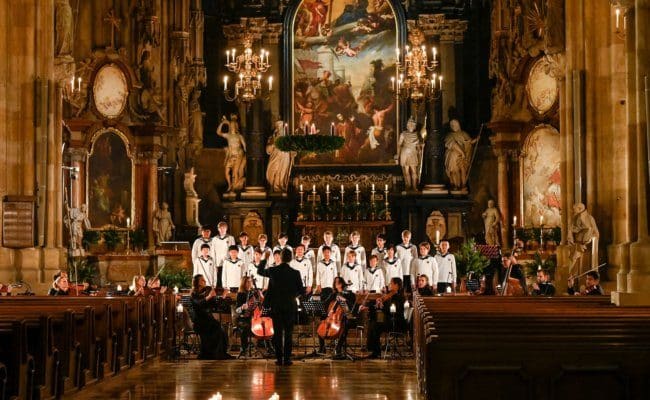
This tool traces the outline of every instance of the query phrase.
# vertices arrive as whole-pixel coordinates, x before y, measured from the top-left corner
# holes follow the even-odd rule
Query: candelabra
[[[613,8],[614,14],[614,24],[615,28],[614,33],[619,40],[625,40],[627,27],[627,9],[621,0],[610,0],[611,7]]]
[[[299,194],[300,198],[298,215],[297,217],[298,221],[300,221],[304,220],[304,195],[303,186],[304,185],[300,184],[299,189]]]
[[[403,51],[404,55],[400,58],[401,53],[398,47],[396,50],[396,76],[391,78],[391,88],[397,98],[411,99],[416,104],[426,99],[431,100],[436,100],[440,98],[442,94],[442,84],[443,78],[438,69],[439,65],[438,55],[436,46],[432,48],[432,61],[428,60],[427,52],[422,31],[415,29],[409,35],[409,40],[411,43],[412,47],[406,46]]]
[[[371,188],[370,215],[371,213],[370,218],[373,222],[376,218],[376,214],[375,197],[376,190],[375,189],[375,184],[372,184]]]
[[[312,190],[312,217],[312,221],[316,221],[316,198],[317,196],[316,187],[317,186],[313,185]]]
[[[388,186],[386,183],[385,188],[385,219],[386,221],[390,221],[391,219],[391,214],[389,208],[389,200],[388,195],[389,193]]]
[[[262,96],[262,75],[270,68],[269,57],[269,52],[261,48],[260,54],[254,54],[252,48],[253,41],[252,36],[249,34],[244,37],[243,42],[244,50],[242,54],[237,55],[236,49],[226,50],[226,55],[227,61],[225,65],[228,71],[233,73],[240,78],[234,83],[234,95],[231,95],[228,89],[228,75],[224,76],[223,83],[224,96],[227,101],[235,101],[239,103],[244,103],[249,107],[250,103]],[[268,76],[268,92],[272,92],[273,76]]]
[[[326,200],[325,217],[328,222],[330,219],[329,207],[330,203],[330,186],[328,183],[326,186]]]
[[[340,212],[340,220],[343,221],[345,217],[345,212],[344,193],[345,193],[343,184],[342,186],[341,184],[340,191],[341,195],[340,199],[341,203]]]

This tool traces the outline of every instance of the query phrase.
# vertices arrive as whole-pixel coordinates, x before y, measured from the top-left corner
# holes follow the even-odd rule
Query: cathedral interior
[[[495,398],[465,389],[475,385],[499,392],[505,397],[558,398],[578,392],[568,381],[593,378],[594,397],[645,398],[639,378],[650,354],[650,84],[650,0],[16,0],[0,2],[0,50],[6,54],[0,65],[0,189],[1,200],[0,290],[45,295],[58,271],[67,271],[76,286],[84,283],[116,295],[136,276],[159,277],[164,286],[190,290],[195,259],[193,244],[208,229],[216,236],[223,225],[239,244],[243,231],[254,248],[263,234],[272,248],[284,234],[294,248],[308,235],[314,252],[328,232],[342,250],[355,232],[369,256],[378,235],[397,246],[407,229],[415,246],[427,241],[433,255],[445,241],[455,257],[453,298],[412,299],[415,311],[408,341],[415,358],[376,366],[394,370],[383,378],[401,380],[399,368],[413,371],[403,385],[386,389],[386,398]],[[536,314],[581,321],[582,310],[609,322],[584,320],[584,332],[612,332],[612,337],[591,337],[590,344],[603,347],[604,367],[564,342],[560,322],[538,341],[560,351],[577,351],[567,364],[584,362],[584,369],[563,369],[557,376],[529,362],[540,355],[527,351],[528,362],[520,361],[504,348],[509,367],[477,358],[456,371],[455,359],[443,334],[467,299],[459,294],[504,294],[509,277],[484,273],[508,253],[521,267],[520,289],[527,295],[538,289],[538,271],[548,272],[558,299],[543,305],[528,297],[518,310],[514,299],[476,301],[476,329],[499,332],[488,320],[503,313],[506,326],[528,332],[524,321]],[[240,392],[241,398],[268,398],[278,391],[281,398],[319,398],[294,376],[275,376],[272,385],[254,373],[245,379],[264,381],[263,389]],[[139,398],[208,398],[212,390],[148,394],[125,378],[119,378]],[[568,293],[591,294],[585,277],[595,270],[599,279],[600,303],[570,302]],[[65,389],[41,389],[40,397],[16,389],[16,398],[62,398],[71,394]],[[352,398],[375,392],[375,388],[360,386],[338,395],[326,384],[327,398]],[[150,340],[160,342],[137,356],[164,355],[167,332],[162,328]],[[0,310],[19,311],[22,304],[1,297]],[[436,373],[434,356],[449,362],[449,375]],[[440,323],[439,348],[427,326]],[[346,381],[344,367],[335,367],[330,378]],[[100,398],[103,383],[87,391],[88,398]],[[236,390],[220,386],[225,398],[238,398]],[[362,379],[372,379],[367,364],[358,372]],[[477,353],[499,357],[499,346]],[[0,352],[0,378],[6,364],[4,348]],[[112,388],[111,396],[126,399],[124,390]],[[192,364],[202,376],[209,364]],[[229,365],[227,377],[242,372]],[[604,392],[598,381],[612,383]],[[468,333],[467,340],[483,343]]]

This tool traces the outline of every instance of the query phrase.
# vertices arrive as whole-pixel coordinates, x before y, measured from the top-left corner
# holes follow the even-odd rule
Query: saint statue
[[[587,246],[591,241],[594,252],[597,252],[598,245],[599,232],[594,218],[586,210],[584,203],[577,203],[573,205],[573,215],[568,233],[568,242],[571,247],[570,254],[570,266],[569,270],[572,275],[574,273],[573,268],[577,261],[580,260],[587,249]],[[593,255],[596,260],[592,260],[592,264],[597,261],[597,253]]]
[[[445,171],[449,179],[452,190],[464,190],[467,182],[473,147],[472,145],[476,143],[478,139],[472,139],[465,131],[461,130],[460,123],[455,118],[450,121],[451,131],[445,139]]]
[[[407,123],[407,130],[401,133],[398,140],[397,151],[397,156],[404,175],[406,190],[409,191],[417,190],[419,182],[419,166],[421,161],[422,145],[421,139],[419,134],[416,130],[417,124],[412,116]]]
[[[84,256],[83,241],[83,236],[84,230],[90,229],[91,225],[88,218],[87,204],[83,204],[78,208],[67,207],[69,219],[67,222],[69,226],[71,238],[71,246],[74,256]]]
[[[160,208],[154,213],[153,220],[153,230],[156,236],[156,244],[160,244],[161,242],[165,242],[170,240],[172,236],[172,230],[175,229],[172,218],[171,214],[168,209],[169,205],[165,202],[163,202]]]
[[[191,99],[189,103],[190,118],[189,121],[189,137],[191,143],[203,143],[203,117],[204,113],[202,112],[199,100],[201,94],[201,90],[195,89],[192,93]]]
[[[194,187],[194,186],[196,175],[194,172],[194,167],[192,167],[189,171],[184,174],[184,187],[186,194],[187,197],[198,197],[198,195]]]
[[[239,131],[239,126],[236,114],[231,114],[231,118],[229,122],[224,115],[221,121],[217,128],[217,134],[225,139],[228,143],[225,161],[225,175],[228,186],[227,191],[230,192],[240,191],[244,188],[245,182],[246,152],[246,146],[244,138]],[[222,130],[224,126],[228,127],[227,133]]]
[[[499,234],[501,219],[502,218],[499,210],[495,206],[494,200],[488,200],[487,205],[487,209],[483,212],[482,217],[484,221],[485,237],[486,244],[491,245],[499,245]]]
[[[266,146],[266,151],[269,157],[266,173],[266,178],[273,192],[285,193],[287,191],[291,169],[296,152],[287,152],[279,150],[275,145],[275,139],[284,135],[284,123],[281,119],[275,122],[274,134],[269,139]]]
[[[73,31],[73,14],[71,6],[69,4],[68,0],[56,0],[55,5],[55,56],[60,57],[64,56],[67,57],[72,57]]]

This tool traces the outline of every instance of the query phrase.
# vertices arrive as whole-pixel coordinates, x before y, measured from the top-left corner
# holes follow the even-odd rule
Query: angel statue
[[[268,140],[266,147],[266,151],[269,157],[266,174],[266,178],[272,191],[278,193],[285,193],[288,187],[289,178],[294,159],[296,152],[288,152],[282,151],[275,146],[275,139],[284,135],[284,124],[282,120],[278,120],[275,124],[274,132]]]

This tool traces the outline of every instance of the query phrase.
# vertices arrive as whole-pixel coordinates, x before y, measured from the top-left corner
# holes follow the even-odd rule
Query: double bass
[[[257,298],[254,302],[255,306],[252,313],[251,324],[251,331],[256,338],[264,340],[271,339],[274,335],[273,323],[271,318],[267,316],[263,316],[263,309],[260,292],[256,285],[256,280],[252,278],[254,289],[254,298]]]
[[[512,267],[513,269],[513,263],[511,262],[507,270],[504,280],[502,284],[501,296],[525,296],[525,292],[521,284],[518,279],[511,277]]]

